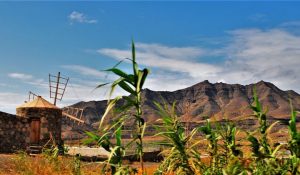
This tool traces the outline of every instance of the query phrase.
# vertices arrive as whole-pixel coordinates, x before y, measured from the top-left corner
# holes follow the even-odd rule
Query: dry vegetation
[[[80,173],[75,171],[75,167],[76,163],[73,157],[61,156],[58,157],[57,160],[50,160],[46,155],[29,156],[23,153],[17,154],[9,154],[11,155],[4,154],[0,154],[0,175],[75,175],[99,175],[99,172],[101,172],[102,168],[101,164],[98,162],[80,162]],[[145,171],[149,174],[153,174],[157,168],[159,163],[145,162]],[[133,167],[138,167],[139,164],[136,162],[125,162]]]

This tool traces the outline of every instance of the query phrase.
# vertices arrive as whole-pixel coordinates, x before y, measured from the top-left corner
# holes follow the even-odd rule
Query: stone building
[[[38,147],[45,145],[46,143],[51,144],[62,145],[61,132],[62,114],[62,110],[41,97],[42,96],[38,96],[37,98],[30,102],[25,103],[16,109],[16,115],[12,115],[8,114],[5,115],[0,113],[0,152],[13,152],[16,150],[25,150],[29,148]],[[18,144],[14,143],[18,141]]]

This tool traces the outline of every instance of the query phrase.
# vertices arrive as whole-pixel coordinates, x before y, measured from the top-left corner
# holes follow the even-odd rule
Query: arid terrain
[[[150,126],[158,119],[157,110],[153,102],[166,103],[171,104],[176,101],[176,112],[183,122],[188,122],[192,125],[197,125],[204,122],[209,118],[213,120],[222,120],[226,119],[234,121],[244,129],[251,129],[251,123],[248,127],[248,123],[251,118],[252,111],[249,107],[253,100],[253,89],[256,87],[257,94],[265,109],[268,109],[268,119],[274,121],[279,120],[286,124],[290,117],[290,99],[295,110],[300,110],[300,95],[296,92],[292,90],[283,91],[270,82],[260,81],[256,83],[247,85],[219,83],[211,83],[208,81],[204,81],[190,87],[172,92],[166,91],[153,91],[145,88],[142,92],[143,105],[142,107],[144,112],[143,115]],[[73,124],[66,120],[66,125],[63,126],[63,136],[68,138],[71,134],[77,137],[84,137],[83,130],[88,130],[92,127],[97,128],[100,120],[105,110],[107,103],[106,99],[103,101],[96,101],[80,102],[71,106],[84,109],[83,115],[86,123],[85,125],[81,125]],[[121,100],[118,105],[122,105],[123,101]]]

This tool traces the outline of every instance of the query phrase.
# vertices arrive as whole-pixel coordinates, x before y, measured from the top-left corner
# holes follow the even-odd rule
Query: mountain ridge
[[[177,103],[176,111],[183,120],[193,122],[204,120],[204,119],[213,117],[217,119],[226,117],[233,120],[250,115],[252,112],[249,108],[253,98],[253,88],[256,87],[258,96],[264,106],[268,107],[270,116],[280,119],[284,119],[289,117],[290,111],[289,98],[291,100],[295,109],[300,109],[300,95],[296,92],[292,90],[287,90],[285,91],[280,89],[273,84],[262,80],[256,83],[246,85],[236,84],[229,84],[220,82],[216,83],[211,83],[207,80],[205,80],[186,88],[173,91],[153,91],[147,88],[142,90],[142,93],[144,117],[148,122],[155,122],[158,117],[155,111],[156,111],[153,101],[161,103],[164,101],[170,104],[176,101]],[[90,124],[94,124],[99,121],[105,110],[107,100],[97,101],[79,102],[71,106],[84,109],[85,121]],[[121,99],[119,106],[123,103]]]

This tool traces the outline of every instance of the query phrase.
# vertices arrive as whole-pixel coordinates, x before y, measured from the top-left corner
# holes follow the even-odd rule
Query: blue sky
[[[92,91],[96,85],[103,82],[111,81],[114,77],[101,71],[112,66],[119,60],[126,57],[130,57],[130,42],[133,37],[137,46],[137,57],[142,67],[149,67],[152,71],[146,87],[155,90],[174,90],[190,86],[196,83],[207,79],[212,82],[220,82],[245,84],[254,83],[260,80],[270,81],[284,90],[292,89],[300,93],[300,31],[300,2],[295,2],[0,2],[0,110],[14,113],[15,107],[26,100],[28,91],[32,91],[49,99],[48,73],[56,74],[59,70],[63,75],[70,77],[70,85],[67,90],[65,98],[58,105],[62,106],[83,100],[99,100],[107,97],[107,89]],[[121,67],[126,70],[130,70],[129,63],[124,63]]]

